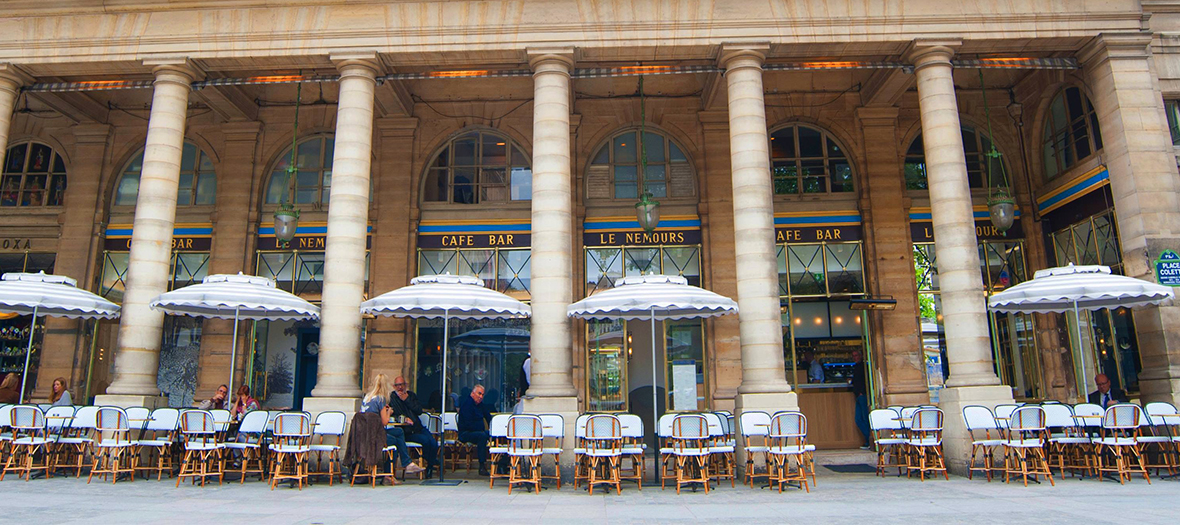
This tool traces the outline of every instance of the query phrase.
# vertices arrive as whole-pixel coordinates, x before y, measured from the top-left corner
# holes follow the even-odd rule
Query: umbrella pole
[[[653,435],[655,435],[655,430],[658,430],[658,397],[656,387],[657,378],[656,367],[656,341],[655,318],[655,310],[653,306],[650,311],[651,346],[652,366],[653,427]],[[659,457],[659,444],[657,439],[655,450],[656,452],[655,456],[656,460],[652,469],[655,474],[653,481],[658,483],[661,469],[658,463]]]
[[[438,451],[436,455],[436,462],[439,469],[439,483],[445,481],[444,475],[445,471],[445,445],[446,441],[445,436],[446,431],[445,426],[446,404],[448,397],[446,392],[447,356],[449,345],[449,309],[444,310],[443,356],[443,360],[441,400],[441,411],[443,423],[441,437]]]
[[[35,305],[32,316],[32,320],[30,326],[30,330],[29,339],[26,350],[26,358],[22,375],[22,380],[18,403],[23,404],[25,392],[26,393],[29,366],[31,358],[31,350],[33,343],[33,339],[35,336],[35,327],[39,305]]]
[[[240,308],[235,308],[233,336],[231,347],[231,361],[230,365],[229,388],[233,388],[236,363],[236,347],[238,331]]]
[[[1073,301],[1073,307],[1077,336],[1077,355],[1079,363],[1079,370],[1081,379],[1079,385],[1081,400],[1086,401],[1085,393],[1087,389],[1084,353],[1082,346],[1081,327],[1077,301]]]

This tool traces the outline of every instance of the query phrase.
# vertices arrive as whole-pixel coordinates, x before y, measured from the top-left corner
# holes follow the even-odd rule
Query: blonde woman
[[[16,373],[8,373],[0,384],[0,403],[11,404],[19,403],[19,379]]]
[[[383,424],[388,425],[392,409],[388,405],[391,392],[391,388],[387,377],[383,374],[376,374],[372,379],[370,389],[363,398],[361,412],[379,414]],[[405,474],[415,474],[425,469],[413,463],[408,453],[408,448],[405,441],[405,435],[403,429],[396,426],[392,427],[386,426],[386,446],[393,445],[397,447],[397,453],[405,470]]]

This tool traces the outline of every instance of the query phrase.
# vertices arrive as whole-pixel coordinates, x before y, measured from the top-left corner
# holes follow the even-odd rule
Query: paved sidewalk
[[[1150,486],[1141,479],[1124,486],[1108,481],[1057,480],[1057,486],[991,483],[952,476],[950,481],[876,477],[871,474],[839,474],[821,465],[862,462],[864,454],[834,453],[819,457],[819,485],[807,493],[797,490],[782,493],[725,484],[707,494],[686,492],[677,497],[674,489],[625,486],[622,494],[587,494],[566,484],[560,491],[550,487],[538,495],[519,489],[510,496],[502,483],[489,490],[486,480],[474,479],[458,487],[419,486],[417,480],[393,487],[329,487],[322,482],[301,491],[282,486],[273,491],[258,481],[201,487],[167,480],[112,484],[57,477],[26,482],[10,477],[0,484],[0,521],[8,523],[205,523],[223,525],[231,523],[269,524],[274,523],[403,523],[416,525],[434,523],[636,523],[699,522],[730,523],[740,519],[742,523],[963,523],[1096,523],[1175,524],[1180,516],[1180,481],[1154,480]]]

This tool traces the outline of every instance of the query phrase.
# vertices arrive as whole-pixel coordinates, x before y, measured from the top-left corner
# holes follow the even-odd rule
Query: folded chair
[[[1046,476],[1052,485],[1055,485],[1045,453],[1047,433],[1045,412],[1041,407],[1026,405],[1015,410],[1010,417],[1008,428],[1008,438],[1004,441],[1005,455],[1005,482],[1009,482],[1011,475],[1020,473],[1027,488],[1029,476]]]
[[[162,474],[167,471],[171,476],[173,467],[173,447],[176,442],[180,415],[179,410],[174,408],[158,408],[150,414],[149,419],[138,440],[133,441],[133,452],[138,459],[135,467],[137,471],[144,471],[146,477],[151,470],[157,472],[157,480],[162,479]]]
[[[221,457],[222,445],[217,439],[214,418],[210,412],[201,410],[186,410],[180,414],[180,432],[183,443],[184,454],[177,478],[177,488],[184,478],[189,477],[194,484],[199,477],[203,488],[208,476],[218,476],[219,486],[224,480]]]
[[[104,480],[107,475],[111,476],[112,483],[116,483],[120,474],[130,474],[130,479],[134,480],[136,459],[133,451],[129,418],[124,409],[115,407],[101,407],[97,413],[95,439],[93,446],[93,461],[88,480],[88,485],[96,474],[102,475]]]
[[[781,494],[784,486],[792,482],[797,482],[809,493],[807,469],[807,449],[806,445],[807,419],[801,412],[779,412],[772,416],[768,435],[770,443],[768,453],[771,460],[770,479],[772,486],[777,485]]]

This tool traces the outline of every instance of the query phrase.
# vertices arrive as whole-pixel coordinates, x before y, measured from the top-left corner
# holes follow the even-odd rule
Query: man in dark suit
[[[1097,390],[1088,394],[1088,402],[1099,405],[1104,409],[1117,403],[1124,403],[1129,401],[1124,391],[1120,389],[1112,389],[1110,379],[1104,374],[1098,374],[1095,378]]]

